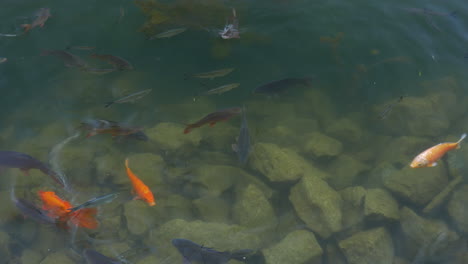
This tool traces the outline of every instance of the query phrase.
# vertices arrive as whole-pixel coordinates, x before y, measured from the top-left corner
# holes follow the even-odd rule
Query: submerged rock
[[[317,157],[328,156],[335,156],[339,155],[342,151],[343,147],[341,142],[333,138],[319,132],[315,132],[304,135],[304,139],[303,148],[303,152],[312,154]]]
[[[285,148],[281,148],[274,144],[268,143],[258,143],[253,146],[253,150],[250,156],[250,166],[264,175],[271,181],[276,182],[297,180],[307,173],[312,173],[321,178],[325,178],[326,174],[311,166],[310,163],[293,151]]]
[[[425,251],[425,248],[433,247],[431,254],[436,254],[445,251],[450,244],[459,239],[458,235],[449,229],[443,221],[423,218],[407,207],[405,207],[400,210],[400,223],[403,234],[403,238],[401,242],[401,247],[406,255],[410,259],[414,259],[421,250]],[[438,241],[436,246],[431,246],[437,239]]]
[[[364,208],[364,212],[367,219],[374,221],[385,221],[383,220],[395,221],[399,219],[399,213],[398,204],[391,194],[385,190],[375,188],[377,189],[368,189],[365,199]]]
[[[341,118],[334,122],[329,125],[326,129],[326,133],[331,135],[336,138],[344,140],[350,143],[359,143],[363,139],[364,133],[360,126],[356,122],[351,119],[347,118]]]
[[[348,228],[356,225],[360,223],[364,218],[364,201],[366,194],[366,190],[361,186],[357,186],[355,187],[349,187],[339,191],[343,201],[342,210],[342,214],[347,217],[343,217],[343,228]]]
[[[337,159],[333,161],[329,167],[328,173],[333,176],[329,178],[328,181],[331,186],[338,190],[342,189],[346,187],[352,186],[353,184],[361,173],[369,169],[367,165],[355,159],[348,155],[340,155]]]
[[[230,212],[229,205],[224,199],[214,196],[207,195],[201,198],[194,200],[193,203],[197,210],[199,216],[205,221],[218,222],[223,223],[228,221]]]
[[[129,165],[130,169],[152,190],[158,190],[164,189],[164,184],[163,171],[166,165],[163,159],[160,155],[156,155],[151,153],[139,153],[139,154],[128,155]],[[122,164],[123,170],[126,168]]]
[[[396,195],[419,206],[424,206],[448,184],[448,178],[443,163],[435,167],[413,169],[408,166],[399,171],[396,171],[384,178],[384,186]]]
[[[448,204],[448,212],[452,220],[455,222],[458,229],[465,233],[468,233],[468,185],[466,184],[455,191],[453,195]]]
[[[311,229],[322,237],[327,238],[333,233],[339,231],[342,227],[342,211],[341,213],[342,200],[340,194],[327,185],[329,184],[314,175],[306,175],[301,180],[301,181],[291,188],[289,199],[293,205],[297,214],[307,225]]]
[[[463,182],[463,178],[462,176],[458,176],[452,180],[439,194],[434,197],[431,201],[423,210],[423,212],[427,214],[431,212],[436,208],[440,207],[450,196],[452,192],[459,184]],[[450,207],[449,209],[449,215],[450,213]]]
[[[220,165],[201,165],[193,170],[193,178],[190,182],[199,186],[200,192],[202,196],[207,195],[219,196],[225,191],[232,187],[237,180],[239,176],[241,169],[235,167]]]
[[[391,236],[385,228],[381,227],[358,233],[346,239],[339,242],[339,246],[346,258],[349,264],[392,264],[394,256],[394,249]]]
[[[313,233],[305,230],[297,230],[290,233],[281,241],[277,244],[269,248],[261,250],[264,256],[267,264],[282,264],[286,263],[291,264],[300,264],[305,263],[316,264],[321,263],[321,256],[323,252]]]
[[[188,134],[183,134],[184,127],[185,126],[173,123],[159,123],[158,125],[145,131],[150,139],[155,142],[158,147],[164,150],[171,151],[176,151],[180,149],[184,149],[192,147],[198,146],[201,140],[201,136],[199,131],[195,130]]]
[[[250,185],[242,192],[238,196],[234,205],[233,212],[233,216],[237,223],[243,226],[252,228],[259,227],[263,227],[267,229],[274,227],[277,223],[277,219],[273,207],[260,189],[254,185]]]
[[[410,136],[402,136],[389,140],[385,146],[377,151],[377,163],[391,163],[392,165],[403,166],[408,166],[415,156],[425,149],[429,148],[434,143],[425,138]]]
[[[42,256],[42,255],[37,252],[30,249],[24,249],[21,256],[21,263],[24,264],[31,264],[40,263],[43,257]]]
[[[61,252],[54,252],[46,256],[40,263],[43,264],[58,264],[56,263],[65,264],[73,264],[76,262],[74,261],[68,257],[64,251],[59,251]]]
[[[129,202],[124,205],[124,214],[127,223],[127,227],[131,234],[137,235],[141,235],[147,233],[150,228],[154,226],[154,222],[149,206],[142,201],[134,200]]]
[[[332,243],[328,243],[325,250],[326,254],[327,263],[334,264],[347,264],[346,260],[343,254],[340,250],[336,244]]]

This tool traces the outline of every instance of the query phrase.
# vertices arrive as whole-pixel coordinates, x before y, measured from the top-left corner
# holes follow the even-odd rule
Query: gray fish
[[[80,205],[77,206],[69,209],[68,210],[72,211],[72,212],[83,208],[96,207],[96,206],[112,202],[118,195],[118,193],[112,193],[108,194],[96,197],[89,200]]]
[[[155,35],[149,39],[152,40],[158,38],[170,38],[177,35],[182,33],[188,29],[186,28],[175,28],[177,29],[172,29]]]
[[[0,64],[6,62],[7,60],[8,59],[4,57],[0,57]]]
[[[186,239],[178,239],[172,239],[172,244],[176,247],[184,259],[184,264],[190,264],[193,262],[207,264],[223,264],[228,263],[229,260],[233,259],[241,261],[245,261],[248,256],[252,255],[255,251],[248,249],[246,249],[233,252],[226,251],[222,252],[209,248],[203,246]]]
[[[123,262],[121,262],[115,259],[107,257],[96,251],[91,249],[85,249],[83,252],[84,257],[86,260],[88,264],[119,264]]]
[[[260,86],[254,89],[253,93],[270,94],[277,94],[281,93],[290,88],[298,85],[311,86],[311,78],[286,78],[284,79],[278,80],[267,83]]]
[[[126,96],[117,100],[106,103],[105,107],[109,107],[111,105],[115,103],[122,103],[133,102],[142,98],[152,91],[152,89],[148,89],[140,91],[139,91]]]
[[[243,107],[242,112],[243,112],[242,119],[239,136],[238,135],[237,144],[232,145],[233,150],[237,153],[239,160],[243,166],[244,165],[245,165],[248,159],[248,156],[251,150],[250,137],[249,130],[247,125],[246,112],[245,107]]]
[[[222,86],[209,90],[201,94],[204,95],[221,94],[238,87],[240,86],[240,83],[232,83],[230,84],[222,85]]]
[[[386,119],[396,105],[402,101],[404,97],[402,96],[400,96],[398,100],[396,102],[386,105],[386,106],[383,111],[379,114],[379,119],[384,120],[382,119]]]
[[[126,60],[120,57],[108,54],[98,54],[94,53],[90,55],[91,57],[100,59],[106,61],[111,64],[117,69],[121,71],[124,70],[132,70],[133,68],[133,66]]]
[[[66,51],[60,50],[44,50],[41,52],[41,56],[51,56],[49,55],[55,56],[63,60],[64,63],[66,67],[70,67],[85,68],[87,67],[87,63],[79,57],[70,53]]]
[[[19,35],[15,34],[8,34],[0,33],[0,37],[16,37]]]
[[[0,151],[0,167],[18,168],[27,174],[30,169],[38,169],[45,174],[51,177],[58,183],[63,187],[63,183],[59,179],[57,173],[51,170],[47,165],[36,159],[27,154],[13,151]]]
[[[53,225],[56,223],[54,218],[49,217],[46,212],[37,207],[36,205],[31,202],[28,201],[20,198],[14,198],[13,201],[16,207],[20,210],[23,215],[32,219],[42,224]]]
[[[189,76],[186,76],[185,80],[186,79],[189,77],[200,78],[204,78],[213,79],[217,77],[222,77],[232,72],[236,68],[225,68],[223,69],[206,72],[201,73],[193,74]]]

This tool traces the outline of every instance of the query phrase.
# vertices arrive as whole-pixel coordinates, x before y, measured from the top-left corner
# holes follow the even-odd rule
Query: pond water
[[[468,263],[467,233],[468,229],[468,186],[466,182],[468,151],[464,141],[436,149],[442,157],[425,156],[438,164],[415,169],[409,165],[419,153],[442,142],[457,142],[468,129],[468,4],[463,1],[306,1],[294,0],[248,1],[192,0],[141,1],[3,1],[0,10],[0,174],[0,263],[292,263],[335,264],[374,263]],[[66,204],[57,205],[38,194],[53,190]],[[154,194],[155,206],[140,191],[143,184]],[[71,212],[67,209],[97,197],[86,208]],[[222,38],[221,31],[239,30],[229,38]]]

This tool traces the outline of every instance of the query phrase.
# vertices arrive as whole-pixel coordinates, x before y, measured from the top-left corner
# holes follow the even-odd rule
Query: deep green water
[[[394,255],[405,263],[466,263],[466,234],[467,230],[448,208],[464,194],[467,148],[451,152],[442,163],[441,182],[435,181],[423,198],[413,198],[411,189],[420,185],[409,185],[410,192],[403,194],[384,183],[389,173],[404,173],[411,159],[426,148],[445,141],[456,141],[468,128],[467,103],[468,3],[461,1],[305,1],[285,0],[263,1],[219,1],[225,11],[210,29],[222,29],[231,7],[236,7],[242,32],[240,39],[223,40],[206,30],[191,28],[174,38],[150,40],[139,30],[148,18],[133,1],[29,1],[3,0],[0,6],[0,33],[21,33],[20,24],[30,21],[35,11],[42,7],[50,7],[52,16],[42,28],[35,28],[28,33],[17,37],[0,37],[0,56],[9,60],[0,65],[0,149],[25,152],[43,161],[57,164],[66,174],[73,192],[63,191],[47,177],[36,171],[25,177],[16,168],[3,172],[0,183],[0,199],[4,207],[0,212],[0,252],[8,255],[0,263],[58,263],[53,254],[68,258],[59,263],[85,263],[79,254],[83,247],[93,248],[115,258],[127,249],[154,248],[150,256],[132,257],[133,263],[183,263],[169,240],[182,236],[202,245],[220,250],[236,250],[248,247],[261,251],[276,245],[295,229],[313,232],[323,252],[316,260],[306,259],[306,263],[354,263],[343,249],[338,253],[328,249],[362,231],[383,227],[391,234],[392,255],[378,263],[391,263]],[[328,175],[324,180],[339,197],[346,188],[383,189],[397,202],[402,216],[408,208],[428,221],[440,221],[443,231],[409,231],[400,219],[363,217],[351,226],[344,225],[327,237],[304,220],[289,198],[292,188],[306,175],[273,181],[253,164],[263,157],[254,151],[247,166],[240,166],[231,146],[239,132],[240,118],[220,123],[212,128],[202,127],[183,137],[183,125],[195,121],[216,109],[246,105],[252,144],[270,143],[297,153],[309,164]],[[13,181],[17,196],[39,203],[37,190],[54,190],[66,199],[78,204],[96,196],[115,191],[129,192],[130,186],[125,174],[124,157],[130,157],[132,168],[152,189],[158,202],[155,208],[124,198],[99,208],[100,229],[80,230],[76,233],[48,228],[22,217],[9,199]],[[74,134],[81,121],[88,118],[115,120],[142,127],[151,140],[115,142],[109,135],[100,135],[87,139],[82,136],[66,145],[57,158],[50,154],[53,147]],[[107,64],[89,57],[92,52],[117,55],[132,63],[134,70],[95,75],[64,66],[60,59],[50,56],[40,56],[41,50],[64,49],[68,46],[94,46],[94,51],[69,50],[96,68],[109,68]],[[251,199],[264,201],[273,209],[272,224],[245,226],[238,208],[256,208],[255,205],[239,205],[249,184],[262,189],[262,194]],[[293,87],[284,94],[271,96],[252,94],[253,88],[268,82],[289,77],[313,77],[313,87]],[[312,132],[319,132],[342,143],[341,153],[320,157],[304,149]],[[437,208],[428,213],[422,211],[447,184],[458,177],[464,178]],[[153,88],[150,94],[133,104],[118,104],[104,109],[105,103],[129,93]],[[230,67],[236,68],[230,75],[212,80],[184,79],[185,75]],[[194,95],[211,88],[239,81],[240,87],[221,95],[193,99]],[[223,228],[204,223],[240,224],[247,235],[248,243]],[[428,15],[408,12],[404,8],[424,8],[443,13],[457,12],[455,16]],[[383,121],[378,116],[388,103],[395,102],[399,96],[406,96]],[[193,229],[193,221],[204,221],[192,234],[172,222],[184,218]],[[347,213],[364,214],[362,204],[352,210],[343,202],[341,211],[343,219],[354,218]],[[344,183],[335,175],[348,171],[357,171],[352,181]],[[325,37],[333,38],[342,32],[342,37],[335,47],[321,40]],[[341,156],[350,157],[356,162],[351,167],[342,166]],[[144,226],[144,233],[128,230],[128,225]],[[439,233],[448,234],[442,243],[434,243]],[[438,256],[421,251],[432,245]],[[416,176],[422,183],[430,167]],[[246,263],[264,263],[261,256]],[[454,206],[461,216],[466,214],[463,207]],[[347,120],[353,126],[350,130],[343,120]],[[290,259],[281,263],[301,263]],[[167,28],[182,26],[175,23]]]

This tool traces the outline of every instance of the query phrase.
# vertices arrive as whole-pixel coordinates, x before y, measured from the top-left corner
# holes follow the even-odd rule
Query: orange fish
[[[451,143],[441,143],[430,148],[424,151],[414,158],[410,165],[411,169],[412,168],[433,167],[437,165],[437,161],[447,152],[451,150],[460,148],[460,142],[465,138],[467,134],[465,132],[457,142]]]
[[[136,195],[135,199],[140,199],[152,206],[156,205],[155,200],[153,194],[149,188],[131,171],[128,165],[128,157],[125,161],[126,171],[128,176],[131,181],[133,186],[133,190],[132,193],[136,193]]]
[[[97,208],[84,208],[76,211],[70,212],[69,208],[73,208],[73,205],[57,196],[54,191],[39,191],[39,196],[43,203],[43,210],[47,211],[49,217],[54,218],[61,224],[72,224],[78,227],[82,227],[91,229],[95,229],[99,226],[99,222],[94,218],[97,213]],[[66,228],[66,225],[59,225],[62,226]]]

